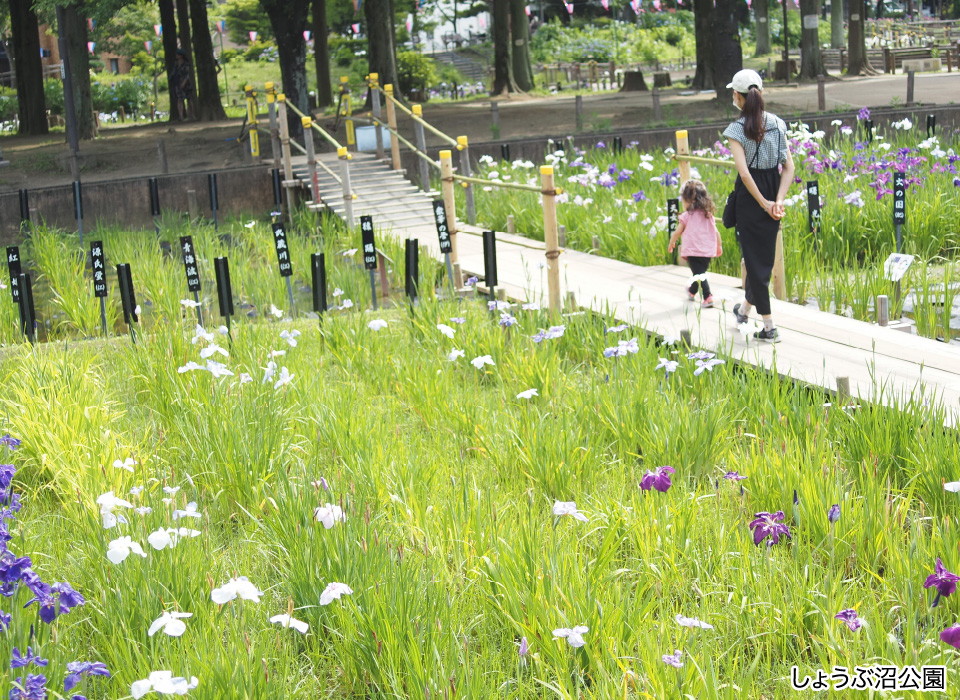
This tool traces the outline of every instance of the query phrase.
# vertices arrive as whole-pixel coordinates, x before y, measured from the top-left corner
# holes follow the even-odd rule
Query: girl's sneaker
[[[754,333],[754,339],[760,340],[772,343],[778,343],[781,339],[776,328],[773,328],[768,330],[765,329]]]
[[[742,325],[748,321],[748,316],[740,314],[741,304],[736,304],[733,308],[733,313],[736,319],[737,325]]]
[[[706,298],[702,302],[702,308],[713,308],[714,303],[712,294]]]
[[[685,288],[685,292],[689,301],[695,301],[696,297],[695,293],[690,292],[689,288]]]

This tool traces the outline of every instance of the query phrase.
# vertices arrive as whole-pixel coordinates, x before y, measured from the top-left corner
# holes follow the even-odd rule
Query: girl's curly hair
[[[684,183],[680,193],[683,201],[688,204],[688,211],[701,211],[707,216],[713,218],[715,209],[714,204],[703,182],[692,178]]]

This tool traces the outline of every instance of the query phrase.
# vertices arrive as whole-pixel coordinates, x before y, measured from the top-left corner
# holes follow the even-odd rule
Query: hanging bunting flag
[[[91,18],[87,18],[87,22],[89,31],[93,31],[95,27],[95,21]]]
[[[609,1],[607,0],[601,0],[601,4],[603,7],[605,11],[610,9],[609,8]]]
[[[95,53],[94,52],[95,42],[87,42],[88,52],[91,54]]]
[[[154,27],[155,33],[157,37],[160,37],[162,33],[162,25],[158,24],[155,24]]]
[[[525,7],[525,12],[528,17],[531,16],[531,9],[529,5],[528,5],[526,6]]]
[[[479,28],[481,29],[485,29],[486,25],[486,23],[484,17],[480,16],[478,16],[478,20]]]
[[[412,18],[409,14],[405,22],[406,28],[408,32],[412,32]]]
[[[630,4],[635,13],[635,14],[639,15],[640,13],[640,0],[631,0]]]
[[[152,53],[152,41],[148,40],[146,40],[145,42],[144,40],[144,45],[147,52],[148,53]]]
[[[221,35],[225,33],[225,21],[221,20],[216,22],[216,29]]]
[[[660,0],[653,0],[653,6],[656,11],[660,11],[661,7],[661,5]]]
[[[304,30],[303,35],[305,41],[310,41],[311,35],[312,35],[310,30]]]
[[[569,3],[564,0],[564,5],[569,15],[572,16],[573,12],[573,7],[572,3]]]
[[[249,36],[251,43],[255,42],[257,40],[258,32],[256,31],[249,31]]]
[[[354,8],[355,14],[357,14],[359,10],[360,4],[360,0],[352,0]]]
[[[356,23],[352,24],[352,28],[355,35],[360,33],[360,25],[359,23]]]

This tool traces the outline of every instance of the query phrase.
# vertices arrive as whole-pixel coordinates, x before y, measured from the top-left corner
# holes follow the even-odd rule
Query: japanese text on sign
[[[91,266],[93,274],[93,285],[95,297],[101,298],[107,296],[107,283],[106,285],[103,245],[101,241],[93,241],[91,244]]]
[[[905,196],[906,194],[906,181],[905,174],[897,171],[894,175],[894,225],[903,225],[906,220]]]
[[[679,200],[675,198],[667,199],[667,212],[668,234],[671,235],[676,231],[679,223]]]
[[[364,265],[366,269],[371,270],[377,269],[377,256],[374,238],[372,216],[366,215],[361,217],[361,228]]]
[[[797,666],[791,668],[791,686],[793,690],[809,689],[813,691],[872,690],[880,691],[891,690],[946,691],[945,666],[908,666],[901,668],[897,666],[856,666],[852,671],[846,667],[834,666],[829,673],[821,668],[812,679],[809,674],[802,677]]]
[[[433,205],[438,236],[439,240],[440,250],[441,254],[448,254],[452,252],[452,244],[449,233],[446,214],[443,202],[440,200],[434,200]]]
[[[199,292],[201,288],[196,257],[196,253],[193,245],[192,236],[180,236],[181,250],[184,262],[186,276],[189,291],[194,292]]]
[[[816,233],[820,231],[821,209],[818,181],[808,181],[806,185],[810,231]]]
[[[894,253],[889,256],[884,264],[884,274],[887,279],[894,282],[900,281],[907,271],[914,260],[914,256],[910,255]]]
[[[282,277],[288,277],[292,275],[292,263],[290,257],[290,253],[284,225],[281,221],[276,221],[273,225],[273,231],[276,251],[278,260],[279,270]]]
[[[21,272],[21,264],[18,246],[10,246],[6,248],[8,267],[10,278],[12,297],[14,303],[19,303],[19,276]]]

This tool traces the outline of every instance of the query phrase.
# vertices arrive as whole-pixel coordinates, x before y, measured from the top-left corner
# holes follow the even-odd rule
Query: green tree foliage
[[[275,36],[268,16],[258,0],[226,0],[218,9],[219,14],[226,21],[227,30],[232,41],[239,44],[249,44],[249,31],[258,31],[258,40],[263,41],[272,40]]]

